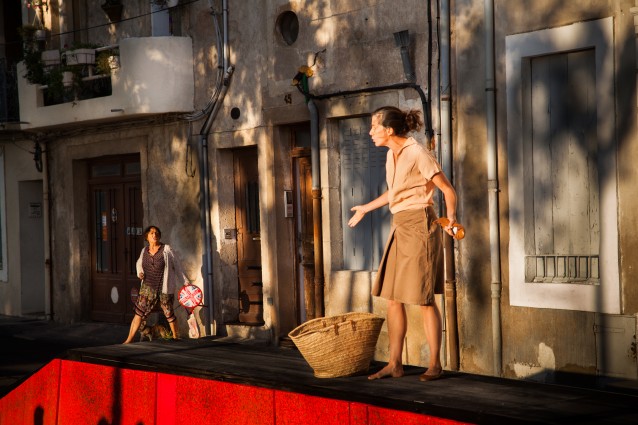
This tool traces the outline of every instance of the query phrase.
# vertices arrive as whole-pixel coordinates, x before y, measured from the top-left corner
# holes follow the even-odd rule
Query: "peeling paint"
[[[548,370],[552,371],[556,369],[556,359],[552,348],[540,342],[538,349],[538,358],[536,363],[514,363],[513,368],[516,378],[526,378],[535,375],[543,374]]]
[[[549,347],[543,343],[539,343],[538,356],[540,365],[545,368],[554,370],[556,367],[556,361],[553,349]]]

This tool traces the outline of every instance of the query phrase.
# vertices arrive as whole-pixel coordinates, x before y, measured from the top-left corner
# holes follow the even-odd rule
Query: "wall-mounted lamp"
[[[413,82],[417,79],[411,62],[409,54],[410,38],[408,30],[404,30],[394,33],[395,43],[397,47],[400,47],[403,66],[405,77],[407,81]]]

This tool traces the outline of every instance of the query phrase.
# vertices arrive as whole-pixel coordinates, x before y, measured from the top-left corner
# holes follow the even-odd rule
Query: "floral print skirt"
[[[168,322],[170,323],[176,320],[173,308],[174,296],[173,294],[169,294],[161,293],[161,288],[156,290],[142,282],[135,307],[135,313],[145,319],[148,317],[159,300],[159,302],[162,310]]]

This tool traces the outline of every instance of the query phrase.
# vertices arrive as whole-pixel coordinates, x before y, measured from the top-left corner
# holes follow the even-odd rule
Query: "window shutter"
[[[385,158],[386,150],[375,147],[368,134],[370,123],[370,117],[342,120],[339,125],[341,162],[341,196],[343,232],[344,268],[354,270],[375,270],[378,266],[390,225],[389,219],[390,215],[387,208],[382,208],[366,215],[360,223],[354,228],[350,228],[347,223],[352,216],[351,208],[356,205],[364,204],[377,197],[386,190],[385,175]]]

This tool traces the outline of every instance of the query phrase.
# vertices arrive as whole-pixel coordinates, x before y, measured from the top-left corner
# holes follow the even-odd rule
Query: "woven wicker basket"
[[[290,332],[289,335],[309,365],[313,368],[315,376],[319,378],[331,378],[355,375],[367,371],[374,354],[376,344],[384,319],[374,314],[353,312],[335,316],[313,319],[299,326]]]

